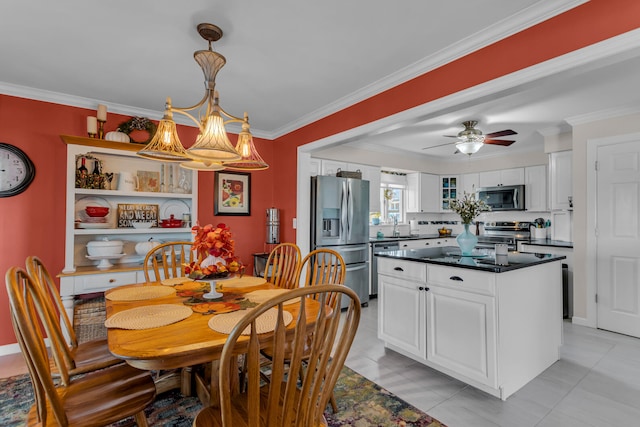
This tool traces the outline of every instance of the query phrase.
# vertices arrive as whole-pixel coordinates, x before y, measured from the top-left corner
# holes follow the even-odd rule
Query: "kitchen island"
[[[474,257],[461,257],[458,247],[438,247],[421,249],[388,251],[377,254],[379,279],[378,308],[378,337],[385,342],[386,347],[449,375],[504,400],[558,360],[562,336],[562,279],[561,262],[565,257],[561,255],[520,253],[513,251],[502,257],[480,254]]]

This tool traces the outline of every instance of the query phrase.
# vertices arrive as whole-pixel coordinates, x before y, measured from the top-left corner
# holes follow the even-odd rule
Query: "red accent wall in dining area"
[[[624,33],[640,27],[640,2],[633,0],[592,0],[580,6],[433,70],[276,139],[276,155],[272,166],[279,171],[274,201],[281,210],[281,240],[295,242],[296,236],[291,219],[296,217],[296,199],[288,196],[297,192],[297,169],[291,165],[297,165],[297,148],[301,146],[389,116],[500,77]]]
[[[61,134],[86,136],[86,116],[94,115],[96,111],[10,96],[0,95],[0,142],[12,144],[22,149],[34,162],[36,169],[36,177],[28,189],[20,195],[0,199],[0,272],[4,273],[12,266],[23,266],[28,255],[38,255],[55,276],[64,268],[66,145],[60,138]],[[225,222],[230,225],[236,241],[237,253],[250,271],[252,267],[252,253],[264,251],[265,237],[265,210],[272,206],[272,178],[274,169],[252,173],[251,216],[214,216],[213,197],[213,172],[199,172],[198,217],[201,224]],[[8,298],[3,279],[0,290],[0,346],[16,343],[10,320]],[[273,142],[255,138],[254,143],[267,163],[273,163]],[[113,130],[121,123],[131,117],[109,113],[106,132]],[[179,135],[183,142],[194,140],[198,130],[191,127],[179,126]]]
[[[231,226],[241,259],[248,264],[252,264],[251,253],[263,251],[265,236],[265,209],[274,206],[281,210],[281,241],[296,241],[291,219],[296,217],[297,147],[425,103],[631,30],[640,27],[640,3],[635,0],[592,0],[567,12],[370,98],[272,141],[255,140],[259,151],[271,166],[269,170],[252,173],[251,217],[213,217],[213,173],[199,172],[199,219],[201,224],[223,222]],[[27,255],[39,255],[54,274],[62,270],[64,253],[65,145],[59,138],[60,134],[85,135],[87,115],[93,115],[96,111],[0,95],[0,141],[20,146],[33,160],[37,169],[36,179],[26,192],[16,197],[0,199],[0,272],[5,272],[11,265],[23,265]],[[0,296],[0,346],[16,342],[10,323],[6,290],[2,285]],[[180,135],[184,142],[195,138],[195,129],[180,127]],[[110,114],[106,130],[113,130],[120,121]]]

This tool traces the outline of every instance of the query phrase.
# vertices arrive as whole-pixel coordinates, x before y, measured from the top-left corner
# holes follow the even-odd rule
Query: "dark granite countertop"
[[[565,248],[573,248],[573,242],[562,241],[549,239],[530,239],[528,240],[518,240],[521,242],[529,245],[544,246],[549,246]]]
[[[524,253],[513,251],[508,253],[507,257],[500,257],[496,258],[492,253],[485,256],[479,255],[476,257],[461,257],[459,247],[436,247],[432,248],[425,248],[410,250],[393,250],[380,252],[375,256],[390,258],[433,264],[464,268],[497,273],[500,273],[565,259],[566,257],[562,255]]]
[[[382,238],[370,238],[370,243],[381,243],[401,241],[411,240],[432,239],[436,239],[441,238],[438,233],[432,234],[408,235],[403,235],[398,237],[386,236]],[[457,235],[451,235],[443,237],[442,238],[455,238]]]

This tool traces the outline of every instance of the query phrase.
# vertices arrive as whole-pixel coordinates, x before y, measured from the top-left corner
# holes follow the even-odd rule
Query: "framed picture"
[[[247,173],[221,171],[215,173],[214,189],[215,193],[214,202],[214,215],[250,215],[250,181],[251,175]]]

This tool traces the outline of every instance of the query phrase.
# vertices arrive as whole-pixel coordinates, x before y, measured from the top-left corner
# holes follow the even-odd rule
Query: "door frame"
[[[640,141],[640,132],[633,133],[608,137],[596,138],[587,140],[587,189],[594,189],[594,191],[587,191],[586,198],[586,222],[587,226],[586,241],[586,258],[589,262],[585,262],[586,278],[587,317],[585,326],[598,327],[596,296],[598,287],[596,262],[597,256],[597,208],[598,204],[597,191],[597,176],[596,171],[597,151],[601,147],[623,143]]]

